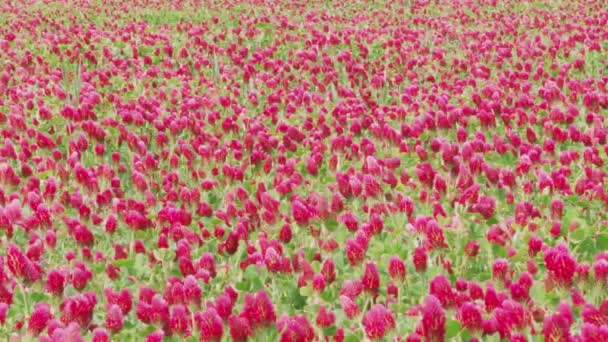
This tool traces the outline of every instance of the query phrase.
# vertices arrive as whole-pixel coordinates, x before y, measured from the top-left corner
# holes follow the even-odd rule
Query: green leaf
[[[461,341],[470,341],[472,337],[471,334],[468,329],[464,329],[460,334]]]
[[[235,288],[240,291],[248,291],[249,289],[249,282],[245,281],[240,281],[242,282],[238,282],[235,284]]]
[[[538,283],[536,283],[531,287],[530,292],[530,296],[540,303],[544,303],[545,298],[545,294],[546,292],[543,285]]]
[[[208,202],[210,206],[214,208],[218,206],[221,201],[221,199],[215,192],[211,191],[208,194]]]
[[[502,246],[496,243],[491,245],[492,247],[492,251],[494,258],[502,258],[507,257],[506,249]]]
[[[104,272],[106,267],[107,266],[103,263],[95,263],[91,268],[91,270],[94,275],[98,275]]]
[[[138,329],[139,333],[138,335],[141,337],[145,337],[147,336],[156,330],[156,327],[152,326],[148,326],[150,327],[143,328],[139,327]]]
[[[440,266],[438,265],[434,265],[430,267],[429,267],[426,272],[427,279],[431,280],[432,279],[440,274],[442,274],[443,270],[444,269]]]
[[[498,224],[498,219],[494,216],[492,217],[491,218],[487,220],[487,224],[489,225]]]
[[[308,260],[312,260],[313,256],[317,250],[316,248],[308,247],[304,248],[304,249],[307,261]]]
[[[139,278],[141,278],[145,275],[149,273],[150,269],[147,264],[147,262],[146,258],[144,254],[136,254],[135,256],[133,273]]]
[[[42,172],[38,173],[38,178],[42,180],[45,180],[51,176],[52,174],[50,170],[49,170]]]
[[[595,255],[596,242],[595,242],[593,238],[589,237],[581,241],[576,247],[580,254],[585,255]]]
[[[37,303],[46,300],[47,296],[47,295],[41,292],[35,292],[29,295],[30,297],[30,301],[33,303]]]
[[[326,228],[330,231],[335,231],[338,226],[338,222],[334,219],[326,219],[324,223]]]
[[[564,211],[562,222],[564,227],[567,227],[579,217],[579,215],[578,211],[574,205],[568,205],[570,206],[565,206]]]
[[[345,337],[344,341],[347,342],[358,342],[362,339],[361,338],[355,335],[349,335]]]
[[[339,254],[335,255],[333,259],[334,259],[335,265],[337,270],[343,270],[346,266],[346,260],[343,254],[341,253],[337,253]]]
[[[326,336],[331,336],[335,335],[336,331],[337,331],[337,327],[334,325],[331,326],[323,329],[323,334]]]
[[[119,267],[132,267],[135,263],[135,259],[133,258],[124,258],[126,259],[121,259],[114,261],[114,266]]]
[[[330,289],[326,289],[322,294],[321,292],[321,297],[324,301],[328,302],[332,302],[336,300],[338,292]]]
[[[597,251],[603,251],[608,250],[608,234],[604,233],[603,234],[599,234],[599,235],[596,240]]]
[[[309,286],[305,286],[299,289],[299,293],[301,296],[308,297],[313,295],[313,291],[311,287]]]
[[[306,306],[307,300],[307,296],[302,295],[300,291],[297,287],[293,287],[290,291],[290,297],[292,301],[293,308],[296,310],[300,310]]]
[[[128,319],[124,321],[123,327],[125,330],[129,330],[135,327],[135,324]]]
[[[250,281],[252,281],[259,278],[261,274],[258,269],[257,266],[253,265],[249,265],[245,271],[244,274],[244,278]]]
[[[250,283],[250,291],[256,291],[260,290],[264,288],[264,285],[260,279],[261,278],[255,278],[257,279],[253,279]]]
[[[459,322],[455,320],[451,320],[447,322],[446,327],[446,336],[449,340],[450,339],[454,337],[458,334],[461,329],[461,326]]]
[[[585,228],[584,230],[584,227],[578,227],[576,230],[569,234],[570,239],[576,242],[582,241],[587,236],[587,232]]]

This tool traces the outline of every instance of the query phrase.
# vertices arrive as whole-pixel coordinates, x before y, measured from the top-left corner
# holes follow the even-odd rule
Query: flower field
[[[0,2],[0,316],[0,339],[11,341],[433,341],[608,341],[608,6],[603,1],[469,0],[342,1],[256,0],[26,0]]]

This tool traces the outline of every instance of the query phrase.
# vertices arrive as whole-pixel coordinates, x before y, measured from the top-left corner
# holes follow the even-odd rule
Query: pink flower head
[[[354,266],[360,263],[363,259],[365,255],[365,248],[361,244],[361,243],[354,239],[350,238],[346,240],[345,247],[346,255],[351,266]]]
[[[365,332],[367,337],[373,340],[382,339],[388,331],[395,328],[395,321],[392,312],[384,306],[380,304],[375,304],[364,316],[362,321]]]
[[[168,325],[172,332],[180,335],[185,333],[189,331],[190,327],[191,317],[190,319],[190,314],[185,306],[179,304],[171,307],[171,310],[169,318],[169,323]]]
[[[431,280],[429,287],[429,292],[432,296],[440,301],[443,307],[449,307],[453,305],[455,300],[455,294],[450,282],[445,275],[439,275]]]
[[[223,323],[221,318],[215,310],[210,308],[205,311],[201,313],[201,312],[195,314],[195,320],[200,333],[201,340],[206,341],[220,341],[222,337],[223,333]]]
[[[457,317],[463,327],[467,329],[472,332],[477,332],[482,330],[482,310],[472,303],[468,302],[460,306],[457,313]]]
[[[231,315],[228,319],[228,324],[230,336],[234,341],[246,341],[248,337],[249,337],[253,334],[252,329],[250,325],[248,320],[244,317],[235,315]]]
[[[278,330],[281,334],[280,341],[283,342],[300,342],[298,341],[306,342],[313,341],[315,334],[313,329],[311,325],[306,316],[302,315],[296,315],[292,318],[284,314],[277,322],[277,326]]]
[[[94,292],[88,292],[80,294],[71,297],[65,298],[60,306],[61,314],[61,320],[64,324],[68,324],[71,322],[76,322],[79,326],[84,327],[88,326],[88,325],[92,319],[94,309],[97,303],[97,299]]]
[[[360,309],[358,305],[350,298],[342,294],[339,298],[342,308],[344,312],[349,319],[353,319],[354,318],[360,314]]]
[[[549,248],[545,253],[544,258],[546,267],[549,272],[550,280],[554,281],[558,285],[566,287],[571,286],[576,269],[577,263],[575,259],[571,254],[565,244],[560,244],[553,248]]]
[[[374,263],[370,262],[366,266],[364,275],[361,282],[364,290],[370,292],[375,293],[378,291],[380,283],[380,278],[378,270]]]
[[[123,323],[124,317],[121,309],[117,304],[112,304],[107,308],[106,312],[106,316],[105,325],[108,330],[112,332],[117,332],[122,330],[124,322]]]
[[[259,326],[263,327],[267,326],[276,321],[276,315],[274,306],[265,291],[261,290],[255,294],[245,294],[244,303],[242,314],[249,322],[254,329]]]
[[[334,324],[335,320],[335,315],[332,311],[328,310],[325,306],[321,305],[319,308],[317,315],[316,322],[317,326],[324,328],[328,327]]]
[[[48,323],[53,317],[52,313],[51,313],[49,304],[45,303],[37,303],[29,319],[28,325],[28,329],[33,335],[37,335],[41,333],[46,327]]]
[[[416,247],[413,254],[413,261],[415,269],[418,272],[422,272],[426,270],[427,266],[427,259],[428,257],[426,252],[423,248],[419,247]]]
[[[400,257],[396,256],[392,256],[389,261],[388,270],[390,277],[395,281],[404,281],[406,276],[406,267],[405,263]]]
[[[429,295],[427,298],[422,311],[422,318],[421,322],[422,334],[427,341],[442,341],[445,339],[446,329],[446,316],[439,300],[434,295]]]

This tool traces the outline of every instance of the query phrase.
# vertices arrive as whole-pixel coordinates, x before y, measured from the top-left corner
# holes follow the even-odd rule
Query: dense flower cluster
[[[0,2],[0,334],[11,340],[68,341],[176,340],[233,341],[486,340],[608,341],[608,193],[606,185],[608,149],[608,10],[602,1],[428,0],[395,1],[197,0],[28,0]]]

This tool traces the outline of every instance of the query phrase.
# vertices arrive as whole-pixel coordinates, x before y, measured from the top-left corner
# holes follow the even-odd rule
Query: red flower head
[[[110,342],[110,338],[109,334],[106,329],[98,327],[93,330],[92,337],[92,342]]]
[[[184,280],[183,290],[184,292],[184,296],[187,302],[196,305],[200,305],[201,301],[202,291],[195,277],[189,274]]]
[[[370,262],[366,266],[365,272],[362,279],[362,285],[364,290],[370,292],[375,293],[379,290],[380,281],[378,269],[374,263]]]
[[[303,315],[296,315],[292,318],[291,318],[285,314],[277,322],[277,326],[278,330],[281,334],[280,341],[283,342],[300,342],[298,341],[306,342],[314,340],[314,331],[310,323],[307,318]]]
[[[92,280],[93,274],[84,263],[80,262],[75,262],[74,269],[71,274],[72,284],[76,289],[80,291],[84,289],[91,278]]]
[[[426,341],[444,341],[446,330],[446,316],[439,300],[435,296],[431,295],[427,297],[427,298],[422,311],[422,319],[421,323],[422,333]]]
[[[9,269],[15,276],[21,278],[27,282],[34,282],[40,279],[42,275],[41,269],[39,265],[31,261],[28,257],[24,255],[18,247],[13,243],[9,242],[7,250],[6,261]]]
[[[123,329],[123,320],[124,319],[123,315],[122,310],[119,306],[115,304],[111,304],[106,310],[107,314],[105,322],[107,329],[112,332],[117,332]]]
[[[468,283],[468,291],[471,298],[476,300],[478,299],[482,299],[484,296],[483,290],[481,286],[477,283],[472,281]]]
[[[427,259],[428,257],[426,252],[423,248],[419,247],[416,247],[413,254],[413,261],[415,269],[418,272],[422,272],[426,270],[427,266]]]
[[[584,322],[593,324],[599,326],[604,325],[608,325],[608,314],[603,312],[599,310],[591,304],[585,304],[581,312],[581,316]]]
[[[360,295],[363,289],[362,284],[359,280],[345,280],[340,291],[340,295],[344,295],[348,297],[353,300]]]
[[[608,253],[603,252],[596,255],[595,260],[593,267],[594,272],[596,281],[603,283],[608,283]]]
[[[279,233],[279,240],[284,243],[289,243],[291,240],[293,235],[292,232],[291,226],[288,224],[284,224],[281,229]]]
[[[307,225],[313,214],[312,213],[306,203],[298,199],[292,200],[292,214],[293,218],[298,224],[303,225]]]
[[[496,203],[495,199],[491,197],[487,196],[480,196],[478,202],[471,207],[471,210],[480,214],[484,219],[489,220],[494,214]]]
[[[336,277],[335,264],[333,260],[334,259],[328,258],[323,263],[321,270],[321,274],[322,274],[324,278],[326,283],[332,283],[335,279]]]
[[[195,320],[197,324],[200,334],[201,341],[220,341],[222,337],[223,333],[223,323],[221,318],[215,310],[210,308],[205,311],[201,313],[199,312],[195,314]]]
[[[165,336],[165,334],[163,330],[162,329],[158,329],[146,336],[146,342],[162,342]]]
[[[323,275],[319,273],[315,274],[312,279],[312,285],[314,291],[321,293],[325,289],[326,285],[325,279]]]
[[[244,317],[235,315],[231,315],[228,319],[229,332],[232,339],[237,342],[242,342],[246,341],[248,337],[249,337],[253,334],[252,329],[250,325],[248,320]]]
[[[166,300],[152,290],[143,287],[140,291],[139,300],[136,306],[136,314],[137,318],[146,323],[166,323],[169,317],[169,307]]]
[[[521,330],[529,323],[529,317],[524,307],[519,303],[512,300],[505,300],[499,308],[494,311],[497,325],[497,329],[503,338],[508,337],[512,331]]]
[[[509,340],[509,342],[527,342],[526,336],[520,333],[514,333],[516,334],[512,334]]]
[[[55,328],[51,334],[50,332],[51,341],[63,341],[80,342],[84,342],[84,338],[80,335],[81,327],[75,322],[71,322],[66,328],[61,327]]]
[[[426,224],[424,228],[424,232],[426,236],[425,244],[431,249],[446,248],[447,246],[445,239],[444,232],[442,228],[438,224],[435,220],[431,220]]]
[[[581,329],[582,341],[587,342],[604,341],[608,341],[608,326],[604,325],[600,326],[588,323],[584,323]]]
[[[188,332],[190,328],[190,314],[185,306],[179,304],[176,305],[172,306],[169,318],[169,327],[171,330],[171,332],[182,335]]]
[[[448,279],[443,275],[438,275],[430,282],[429,293],[435,298],[439,300],[442,306],[447,308],[452,306],[455,302],[455,295],[450,283]]]
[[[465,247],[465,254],[470,257],[474,257],[477,256],[478,253],[480,248],[480,243],[477,241],[469,241]]]
[[[359,227],[359,222],[356,217],[352,212],[348,211],[338,217],[338,221],[344,225],[345,225],[348,230],[352,232],[356,232]]]
[[[321,305],[319,308],[316,320],[317,327],[318,326],[322,328],[326,328],[329,327],[335,323],[335,314],[331,311],[327,310],[325,306]]]
[[[393,317],[392,312],[384,306],[380,304],[376,304],[366,313],[362,321],[364,328],[367,337],[373,340],[382,339],[389,330],[395,328],[395,321]]]
[[[47,291],[51,294],[55,296],[59,296],[63,294],[65,284],[67,276],[67,272],[64,270],[58,269],[54,269],[49,271],[47,275],[47,279],[45,285]]]
[[[493,276],[494,279],[499,279],[504,281],[506,279],[509,269],[509,261],[505,259],[501,258],[502,259],[497,259],[494,261],[492,266]]]
[[[545,253],[544,259],[546,267],[549,272],[549,279],[557,284],[557,285],[566,287],[571,286],[576,269],[577,264],[575,258],[570,253],[566,245],[564,244],[560,244],[553,248],[549,248]]]
[[[405,280],[406,276],[406,267],[405,263],[400,257],[396,256],[392,256],[389,261],[388,270],[390,276],[394,281],[398,281],[401,282]]]
[[[339,297],[342,308],[344,312],[349,319],[352,319],[359,315],[360,311],[360,309],[358,305],[350,298],[344,295],[342,295]]]
[[[541,249],[543,245],[543,242],[541,238],[537,236],[534,236],[530,238],[528,245],[529,255],[531,256],[535,256]]]
[[[256,294],[246,294],[244,300],[244,305],[242,314],[249,322],[254,329],[259,326],[263,327],[267,326],[276,321],[276,315],[274,306],[265,291],[261,290]]]
[[[9,306],[8,304],[4,302],[0,302],[0,324],[5,324]]]
[[[212,278],[216,276],[216,263],[213,254],[206,252],[200,257],[199,262],[199,266],[204,269],[208,271]]]
[[[483,322],[481,309],[476,306],[475,304],[467,302],[460,306],[458,310],[457,317],[463,327],[467,329],[471,332],[478,332],[482,330],[482,322]]]
[[[564,206],[564,202],[560,199],[554,199],[551,203],[551,215],[552,219],[559,220],[561,220],[563,213]]]
[[[570,327],[571,325],[566,318],[559,314],[550,315],[545,317],[542,330],[545,341],[556,342],[565,342],[569,341],[570,335]]]
[[[215,308],[222,319],[223,320],[227,320],[228,318],[232,313],[232,309],[234,305],[234,303],[228,294],[224,293],[220,294],[215,300]]]
[[[350,238],[346,240],[345,246],[346,254],[350,265],[353,266],[357,265],[363,260],[365,253],[365,248],[361,244],[361,243],[354,239]]]
[[[37,335],[41,333],[46,327],[48,323],[53,317],[52,313],[51,313],[49,304],[45,303],[37,303],[29,319],[28,325],[28,329],[33,335]]]
[[[124,315],[128,314],[132,307],[132,296],[128,289],[124,289],[118,292],[114,292],[111,288],[107,288],[103,290],[106,297],[107,304],[114,304],[118,305],[121,309]]]
[[[93,315],[93,311],[97,303],[97,299],[94,292],[87,292],[71,297],[65,298],[60,306],[61,314],[61,320],[64,324],[68,324],[71,322],[75,322],[82,327],[87,327],[91,320]]]

